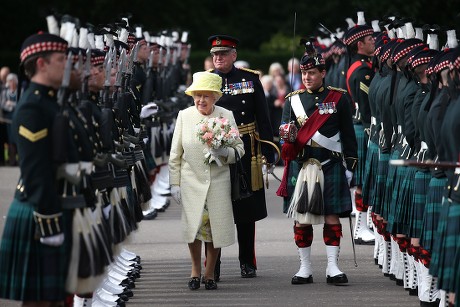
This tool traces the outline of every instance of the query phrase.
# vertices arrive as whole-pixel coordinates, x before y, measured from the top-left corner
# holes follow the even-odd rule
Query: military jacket
[[[19,163],[21,178],[15,196],[18,200],[30,202],[38,213],[48,215],[61,212],[56,185],[56,166],[53,160],[53,148],[60,144],[54,144],[52,136],[53,125],[60,108],[57,102],[56,91],[52,88],[31,82],[28,87],[21,96],[13,118],[12,127],[12,133],[18,149]]]
[[[347,84],[349,92],[353,102],[359,106],[360,119],[365,129],[370,127],[370,119],[371,115],[368,96],[369,92],[369,86],[374,76],[374,72],[369,57],[362,55],[358,54],[354,56],[349,69],[356,63],[361,63],[356,69],[354,69],[350,76],[347,71]]]
[[[323,135],[329,138],[339,133],[343,154],[348,170],[353,171],[357,160],[357,143],[353,125],[351,103],[346,93],[342,91],[342,95],[339,101],[333,108],[334,111],[323,125],[319,128],[319,132]],[[317,91],[301,90],[294,92],[295,95],[299,95],[302,104],[307,116],[311,116],[321,105],[331,90],[322,86]],[[296,119],[296,116],[291,109],[291,99],[287,97],[283,110],[282,123],[287,123],[292,121],[296,122],[297,127],[300,128],[300,126]]]
[[[273,140],[273,134],[268,112],[268,105],[266,101],[265,95],[257,73],[246,69],[233,67],[229,73],[225,74],[216,70],[214,72],[221,76],[223,81],[222,88],[223,96],[218,100],[216,104],[232,111],[238,126],[246,125],[255,121],[257,125],[257,130],[261,139],[271,141]],[[262,152],[269,162],[273,162],[273,149],[269,146],[262,145]],[[245,148],[246,152],[250,152],[250,148]]]

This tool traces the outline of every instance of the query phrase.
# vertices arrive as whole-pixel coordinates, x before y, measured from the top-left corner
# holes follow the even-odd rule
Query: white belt
[[[377,125],[377,121],[375,117],[371,117],[371,124],[373,125]]]
[[[398,125],[397,128],[398,133],[402,133],[402,126],[400,125]]]
[[[314,141],[323,147],[329,150],[337,152],[342,152],[342,149],[340,139],[340,132],[335,135],[329,138],[323,135],[318,131],[313,135],[312,139],[306,144],[310,146],[312,140]]]

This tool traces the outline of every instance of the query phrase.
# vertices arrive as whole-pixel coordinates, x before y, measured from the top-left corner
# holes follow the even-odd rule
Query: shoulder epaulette
[[[286,95],[285,98],[286,100],[288,97],[292,97],[291,96],[305,92],[305,89],[301,89],[297,90]]]
[[[260,72],[255,70],[250,69],[242,67],[236,67],[241,70],[242,70],[255,74],[260,75]]]
[[[339,92],[343,93],[347,93],[347,90],[340,88],[333,87],[331,86],[326,87],[330,90],[338,91]]]

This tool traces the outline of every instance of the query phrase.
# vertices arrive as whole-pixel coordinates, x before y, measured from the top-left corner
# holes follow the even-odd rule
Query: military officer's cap
[[[427,64],[431,61],[432,58],[438,54],[438,51],[431,49],[425,47],[424,49],[418,52],[408,59],[408,64],[412,70],[422,65]]]
[[[436,63],[434,67],[434,71],[435,73],[439,73],[448,67],[449,69],[452,62],[452,56],[454,53],[455,49],[451,49],[447,48],[440,53],[441,54]]]
[[[406,39],[402,41],[396,46],[395,47],[391,55],[391,56],[393,63],[396,63],[403,58],[413,49],[419,46],[425,45],[424,44],[424,42],[419,39],[413,38],[409,39]]]
[[[78,47],[69,47],[68,50],[68,56],[72,56],[72,63],[74,64],[78,62],[80,55],[81,57],[83,62],[85,61],[86,57],[86,50]]]
[[[398,44],[398,43],[402,41],[402,40],[397,39],[393,39],[383,46],[382,47],[380,53],[380,61],[382,62],[387,61],[390,57],[391,54],[394,49]]]
[[[347,30],[347,31],[344,38],[344,43],[349,46],[351,45],[360,39],[369,35],[373,35],[374,31],[372,27],[368,25],[356,25]]]
[[[91,65],[94,66],[102,65],[104,63],[106,52],[103,51],[98,49],[91,49]]]
[[[460,47],[456,47],[453,53],[452,64],[450,68],[451,70],[455,69],[460,70]]]
[[[22,64],[29,58],[33,56],[47,53],[52,52],[66,52],[68,45],[67,41],[59,36],[53,34],[41,32],[30,36],[24,41],[21,47],[20,54],[20,59]]]
[[[300,63],[300,70],[308,70],[313,68],[317,68],[320,70],[324,70],[325,68],[325,61],[323,57],[320,53],[318,53],[313,40],[312,39],[308,40],[304,39],[301,39],[300,43],[305,46],[305,53],[303,57],[301,58]]]
[[[407,66],[410,68],[415,57],[418,53],[426,49],[429,50],[429,49],[428,45],[424,44],[421,45],[414,48],[407,54],[407,58],[406,65]]]
[[[213,35],[208,38],[208,40],[211,44],[211,48],[210,52],[212,53],[220,51],[228,51],[236,48],[239,42],[239,40],[238,39],[231,36],[225,35]]]
[[[380,32],[375,38],[375,47],[374,56],[380,57],[379,56],[380,52],[383,46],[389,42],[390,40],[388,36],[387,36],[385,32]]]

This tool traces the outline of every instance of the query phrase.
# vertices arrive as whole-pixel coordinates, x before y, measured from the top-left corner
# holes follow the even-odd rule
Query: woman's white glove
[[[353,172],[352,172],[348,170],[346,170],[345,173],[347,180],[349,186],[350,186],[353,176]]]
[[[53,246],[59,246],[63,244],[64,240],[64,233],[60,233],[60,234],[47,237],[41,237],[40,240],[41,243],[46,245]]]
[[[174,186],[171,186],[171,195],[174,200],[180,205],[181,205],[181,195],[180,186],[176,185],[172,185]]]
[[[228,147],[221,147],[217,149],[212,148],[208,151],[214,156],[217,157],[217,156],[228,157],[229,153]]]

